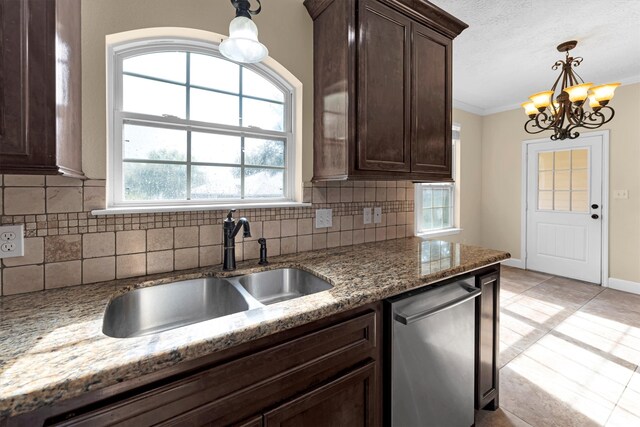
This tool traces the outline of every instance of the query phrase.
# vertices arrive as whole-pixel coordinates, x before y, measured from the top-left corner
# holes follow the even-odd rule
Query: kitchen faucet
[[[236,223],[232,216],[236,209],[231,209],[228,214],[226,219],[223,224],[223,237],[224,241],[223,248],[224,252],[223,263],[223,270],[228,271],[236,270],[235,247],[235,238],[242,226],[243,230],[243,237],[251,237],[250,226],[249,222],[246,218],[242,217]]]

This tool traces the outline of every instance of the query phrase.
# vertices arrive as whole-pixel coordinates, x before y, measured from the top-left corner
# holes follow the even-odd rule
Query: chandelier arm
[[[571,112],[569,118],[569,123],[574,125],[578,125],[584,121],[585,116],[584,109],[581,107],[574,107],[576,108],[572,110],[570,109]]]
[[[556,88],[558,83],[562,77],[564,73],[564,71],[561,71],[551,88],[551,89],[554,93],[555,96],[555,94]],[[555,66],[551,68],[556,69],[558,67],[554,68],[556,66],[554,65]],[[560,62],[559,60],[556,64],[556,65]]]
[[[532,118],[525,122],[524,129],[527,133],[532,134],[537,134],[545,131],[549,129],[547,128],[543,128],[539,126],[536,123],[536,118]],[[535,130],[538,129],[540,130]]]
[[[596,129],[607,123],[613,119],[615,112],[611,107],[605,106],[600,109],[600,110],[592,112],[587,115],[585,119],[579,126],[589,129]],[[608,118],[603,112],[603,110],[611,115]]]
[[[547,114],[543,112],[536,115],[534,118],[536,126],[537,127],[541,128],[543,130],[548,130],[552,128],[554,123]],[[549,121],[549,125],[545,126],[544,126],[540,123],[540,119],[542,119],[542,123]]]

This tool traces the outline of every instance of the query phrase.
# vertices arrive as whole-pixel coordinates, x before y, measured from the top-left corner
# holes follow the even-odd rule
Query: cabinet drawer
[[[208,369],[202,372],[65,421],[57,425],[91,426],[114,425],[148,425],[160,423],[167,425],[200,425],[215,421],[220,424],[240,421],[268,406],[289,398],[351,366],[374,355],[376,344],[376,313],[372,311],[343,322]]]

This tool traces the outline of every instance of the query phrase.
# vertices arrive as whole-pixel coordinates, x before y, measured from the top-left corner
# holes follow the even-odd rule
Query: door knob
[[[599,217],[599,215],[597,214],[592,214],[591,217],[593,219],[598,219]]]
[[[598,209],[599,207],[599,205],[597,204],[592,204],[591,207],[593,209]]]

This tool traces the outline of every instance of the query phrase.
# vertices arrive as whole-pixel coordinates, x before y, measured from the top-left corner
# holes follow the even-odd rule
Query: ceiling
[[[489,114],[519,107],[532,93],[550,89],[559,72],[551,70],[551,66],[565,55],[556,50],[556,45],[568,40],[578,40],[578,46],[571,52],[573,56],[582,56],[585,60],[576,70],[586,81],[598,84],[616,81],[627,83],[640,82],[640,0],[432,0],[430,1],[470,25],[454,42],[454,106],[478,114]]]

